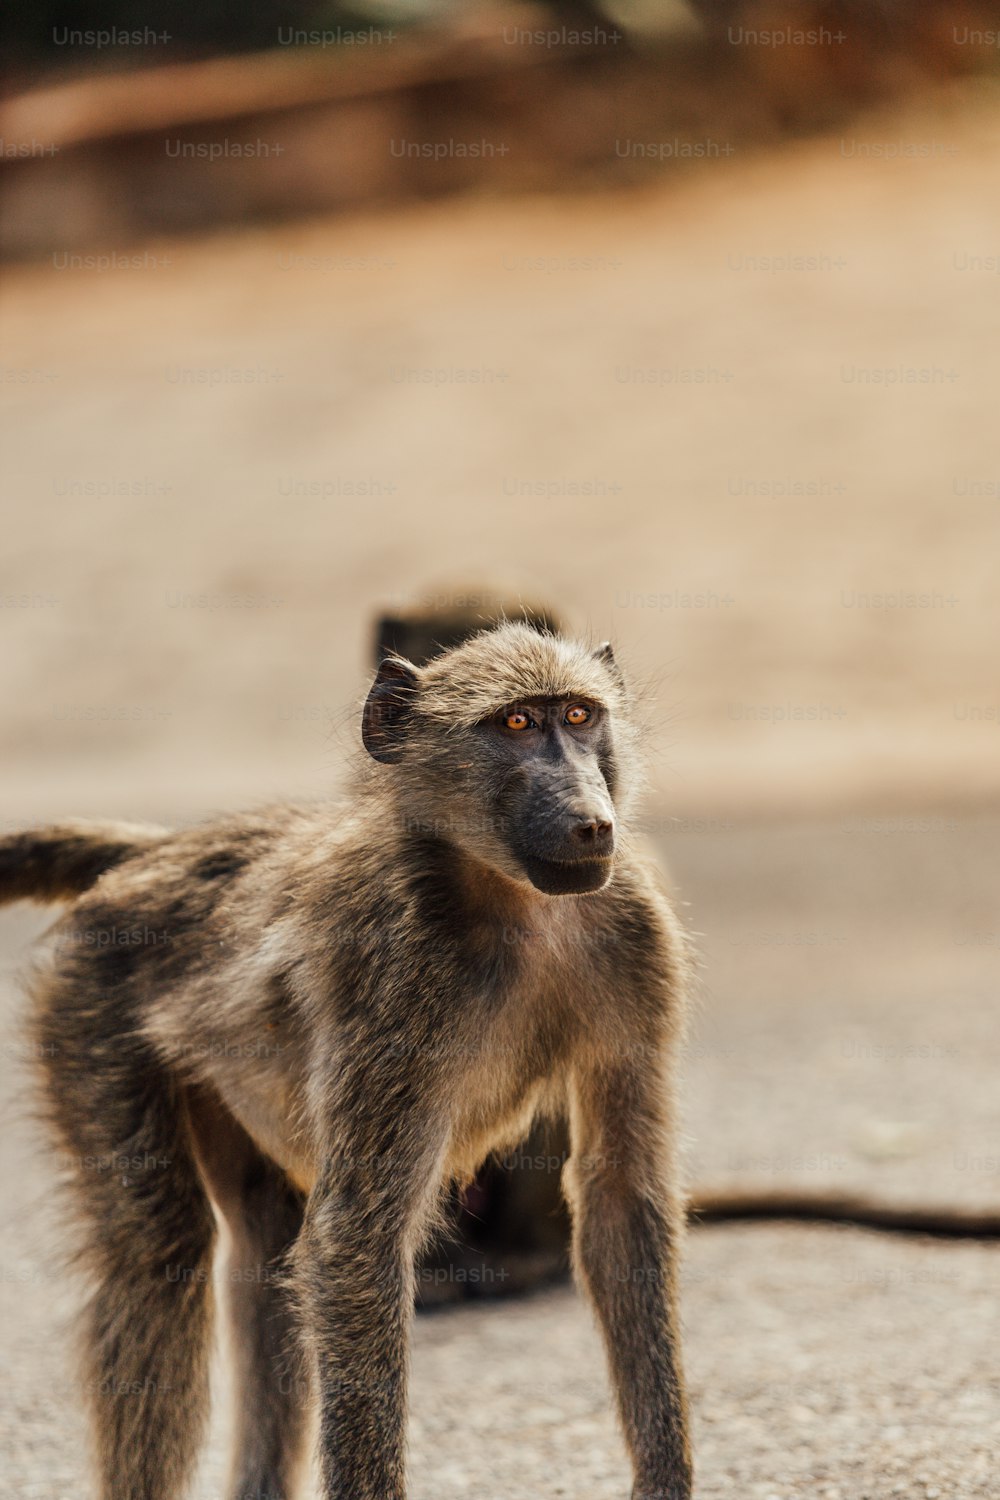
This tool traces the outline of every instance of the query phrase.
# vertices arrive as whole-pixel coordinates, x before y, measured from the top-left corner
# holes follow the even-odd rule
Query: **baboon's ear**
[[[605,641],[593,653],[595,659],[602,663],[610,672],[619,685],[624,687],[624,678],[621,670],[615,658],[612,646],[609,641]]]
[[[397,657],[382,661],[364,707],[362,721],[362,737],[365,748],[374,759],[383,763],[391,763],[399,759],[417,687],[417,674],[409,662]]]

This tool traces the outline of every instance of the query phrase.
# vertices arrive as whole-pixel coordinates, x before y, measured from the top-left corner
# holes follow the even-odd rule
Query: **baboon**
[[[572,1210],[574,1269],[601,1326],[638,1498],[690,1500],[691,1466],[676,1307],[677,1263],[684,1217],[675,1180],[672,1061],[682,1023],[689,963],[685,936],[649,862],[629,838],[637,748],[627,689],[613,655],[511,623],[476,635],[418,667],[395,655],[381,663],[361,717],[368,759],[345,806],[275,809],[184,831],[71,824],[0,839],[0,899],[71,900],[34,983],[34,1031],[52,1123],[71,1170],[82,1257],[94,1284],[83,1336],[102,1500],[178,1500],[192,1472],[205,1420],[216,1214],[228,1224],[237,1275],[228,1277],[241,1394],[232,1500],[280,1500],[293,1494],[305,1444],[305,1385],[316,1407],[324,1500],[403,1500],[408,1331],[418,1251],[433,1231],[447,1184],[469,1181],[490,1152],[521,1140],[538,1114],[569,1118],[572,1152],[562,1178]]]

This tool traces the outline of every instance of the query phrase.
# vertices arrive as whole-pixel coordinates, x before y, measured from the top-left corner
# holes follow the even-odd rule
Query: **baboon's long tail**
[[[0,905],[23,898],[43,903],[71,899],[85,891],[107,870],[156,843],[166,835],[167,830],[151,825],[73,821],[0,837]]]

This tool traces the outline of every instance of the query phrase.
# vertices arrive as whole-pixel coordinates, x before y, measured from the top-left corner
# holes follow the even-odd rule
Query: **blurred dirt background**
[[[354,746],[374,610],[502,585],[553,601],[595,639],[611,638],[643,700],[648,758],[646,821],[699,937],[703,975],[685,1063],[686,1163],[696,1185],[858,1188],[891,1201],[997,1207],[1000,1196],[997,1011],[1000,796],[1000,471],[997,450],[1000,97],[991,75],[948,81],[756,150],[740,148],[641,181],[522,194],[489,190],[120,244],[135,266],[69,265],[69,237],[8,268],[2,313],[5,494],[0,570],[0,734],[6,827],[67,814],[185,820],[250,801],[335,792]],[[685,1310],[703,1500],[871,1500],[995,1495],[1000,1418],[996,1250],[828,1228],[699,1228],[688,1241]],[[418,1320],[412,1445],[414,1497],[621,1496],[626,1474],[597,1339],[574,1293],[563,1289],[517,1304],[463,1308]],[[83,1433],[62,1329],[76,1292],[57,1269],[46,1199],[50,1171],[30,1125],[16,975],[45,919],[18,909],[0,922],[5,1053],[0,1242],[4,1496],[65,1500],[83,1495]],[[220,1497],[221,1429],[206,1464],[201,1500]]]

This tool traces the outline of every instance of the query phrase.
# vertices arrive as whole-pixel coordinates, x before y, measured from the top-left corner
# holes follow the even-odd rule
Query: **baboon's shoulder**
[[[608,891],[602,922],[609,935],[606,948],[613,957],[617,982],[628,984],[638,993],[646,992],[654,981],[654,987],[665,987],[679,999],[687,989],[692,963],[692,952],[690,938],[673,904],[662,871],[654,859],[640,851],[622,862]]]
[[[608,891],[609,903],[617,921],[632,927],[638,932],[648,929],[673,931],[678,922],[668,884],[660,865],[645,849],[629,852],[616,869],[614,879]]]

